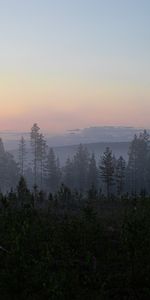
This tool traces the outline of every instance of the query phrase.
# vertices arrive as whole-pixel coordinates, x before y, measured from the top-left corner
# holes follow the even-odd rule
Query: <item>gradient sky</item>
[[[0,124],[0,129],[28,130],[36,121],[42,129],[54,133],[73,128],[100,125],[126,125],[150,127],[150,0],[0,0]]]

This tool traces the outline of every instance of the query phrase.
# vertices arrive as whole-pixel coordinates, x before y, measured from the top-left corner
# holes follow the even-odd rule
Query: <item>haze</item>
[[[91,0],[59,0],[55,1],[47,0],[42,1],[38,0],[6,0],[0,2],[0,23],[1,27],[0,42],[1,47],[0,64],[0,130],[28,130],[34,122],[38,122],[43,129],[53,133],[62,132],[71,128],[104,125],[124,125],[150,127],[149,113],[150,109],[150,61],[149,57],[150,49],[150,0],[129,0],[124,1],[118,0],[109,1]]]

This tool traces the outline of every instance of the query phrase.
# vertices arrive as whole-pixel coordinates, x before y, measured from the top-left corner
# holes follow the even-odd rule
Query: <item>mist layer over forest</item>
[[[15,150],[15,157],[4,149],[3,141],[0,139],[0,156],[1,160],[0,177],[1,175],[0,187],[1,191],[5,193],[9,192],[12,187],[15,191],[20,177],[24,177],[31,191],[36,187],[39,191],[43,191],[47,194],[56,192],[63,184],[72,190],[85,193],[92,187],[104,194],[122,195],[126,193],[130,194],[144,192],[149,194],[150,171],[149,164],[150,159],[149,134],[146,130],[142,131],[137,135],[135,134],[131,142],[105,143],[98,143],[82,144],[74,146],[57,147],[53,148],[47,145],[47,141],[37,124],[34,124],[30,133],[30,140],[22,136],[18,143],[18,150]]]

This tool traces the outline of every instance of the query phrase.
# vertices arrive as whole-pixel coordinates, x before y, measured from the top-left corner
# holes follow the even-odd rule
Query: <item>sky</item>
[[[0,124],[0,130],[29,130],[36,121],[43,130],[53,133],[60,133],[69,129],[105,125],[123,126],[150,127],[150,0],[145,0],[34,0],[0,0]]]

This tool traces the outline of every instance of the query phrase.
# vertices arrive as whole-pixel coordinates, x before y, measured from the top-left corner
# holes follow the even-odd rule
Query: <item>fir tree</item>
[[[2,139],[0,139],[0,190],[4,192],[5,192],[11,188],[13,188],[16,186],[18,179],[18,172],[19,174],[18,166],[14,159],[13,155],[5,151]]]
[[[107,194],[108,199],[110,196],[111,186],[113,185],[114,181],[114,160],[112,154],[112,152],[109,147],[107,147],[102,157],[100,165],[100,173],[102,180],[106,186]]]
[[[91,157],[90,156],[88,171],[88,186],[90,189],[93,185],[97,190],[98,184],[98,170],[96,164],[96,162],[95,157],[94,152]]]
[[[48,190],[51,192],[55,192],[57,189],[59,185],[60,181],[60,169],[58,165],[58,161],[57,159],[54,151],[53,148],[50,148],[48,153],[47,160],[47,167],[46,165],[47,172],[47,182]]]
[[[37,169],[38,165],[39,151],[39,138],[40,132],[39,134],[40,129],[36,123],[32,126],[30,135],[31,139],[31,144],[33,156],[33,161],[34,177],[34,187],[36,190],[37,182]]]
[[[128,185],[130,192],[136,194],[136,193],[141,191],[141,189],[145,189],[146,185],[146,175],[148,152],[148,143],[147,141],[148,137],[146,133],[146,131],[142,132],[139,136],[138,138],[136,134],[132,142],[131,142],[128,155],[129,155],[127,170],[128,184]]]
[[[89,158],[89,154],[87,148],[80,144],[75,155],[73,159],[73,163],[74,177],[75,186],[80,192],[84,192],[87,188],[88,183],[87,182],[88,178],[88,174]]]
[[[123,191],[124,191],[125,179],[125,175],[126,163],[122,156],[120,156],[118,160],[116,162],[115,175],[116,179],[117,193],[119,196],[122,195]]]
[[[73,169],[73,164],[72,160],[68,157],[66,161],[66,162],[65,166],[63,170],[64,176],[64,181],[65,185],[69,187],[69,188],[73,188],[74,184]]]
[[[24,137],[22,136],[19,142],[19,164],[20,172],[21,176],[24,176],[24,172],[25,162],[27,152],[26,149],[26,145]]]
[[[27,184],[25,178],[22,176],[21,175],[17,188],[18,200],[19,206],[23,207],[22,208],[26,205],[31,203],[29,203],[30,197],[30,193],[27,187]]]
[[[43,186],[43,178],[46,166],[46,162],[47,146],[46,141],[43,135],[44,134],[39,134],[38,141],[38,159],[40,170],[40,186],[42,190]]]

